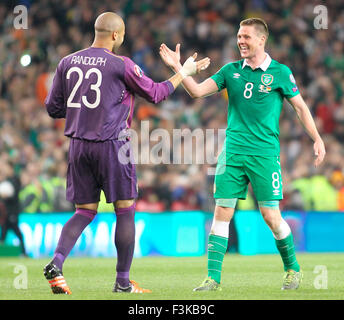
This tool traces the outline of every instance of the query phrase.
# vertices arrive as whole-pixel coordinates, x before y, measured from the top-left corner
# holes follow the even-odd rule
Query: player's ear
[[[118,35],[117,31],[113,31],[112,34],[112,40],[115,41],[116,40]]]
[[[265,45],[266,41],[266,37],[267,36],[263,35],[261,37],[261,42],[263,46]]]

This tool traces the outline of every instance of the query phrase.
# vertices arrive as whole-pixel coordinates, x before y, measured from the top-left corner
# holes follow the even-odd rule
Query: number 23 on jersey
[[[95,84],[90,84],[90,90],[95,91],[96,97],[94,102],[89,102],[84,94],[81,98],[82,103],[87,107],[93,109],[97,107],[100,103],[101,93],[99,88],[100,88],[102,81],[102,74],[100,70],[96,68],[92,68],[87,71],[85,75],[82,70],[78,67],[73,67],[68,70],[66,77],[68,81],[69,80],[73,72],[77,73],[78,77],[77,81],[74,86],[67,100],[67,107],[76,108],[81,108],[81,102],[72,102],[76,94],[82,83],[83,79],[88,79],[92,73],[96,74],[97,80]]]

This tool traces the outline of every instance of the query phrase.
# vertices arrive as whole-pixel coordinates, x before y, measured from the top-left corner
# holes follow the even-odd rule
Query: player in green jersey
[[[242,60],[226,64],[214,75],[199,84],[190,77],[183,79],[183,86],[192,98],[204,97],[227,88],[228,96],[228,124],[223,151],[218,158],[214,187],[214,196],[216,203],[212,225],[208,241],[208,276],[195,291],[221,290],[220,284],[223,259],[228,243],[229,224],[233,216],[237,200],[246,198],[248,182],[252,185],[262,216],[272,232],[283,262],[285,274],[282,289],[297,289],[302,279],[302,272],[296,259],[293,238],[290,228],[281,215],[278,202],[283,198],[281,171],[279,155],[280,151],[279,140],[279,120],[284,98],[288,100],[295,110],[299,119],[314,143],[315,163],[316,168],[323,160],[326,152],[324,144],[318,132],[311,114],[298,89],[291,71],[288,67],[272,59],[265,51],[265,46],[269,33],[265,21],[259,18],[252,18],[241,21],[237,36],[237,43]],[[162,43],[160,50],[160,55],[166,65],[176,72],[180,71],[180,44],[177,44],[175,52]]]

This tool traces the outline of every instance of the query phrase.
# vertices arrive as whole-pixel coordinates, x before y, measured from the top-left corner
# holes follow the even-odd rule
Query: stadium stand
[[[195,49],[200,57],[209,56],[212,62],[210,67],[198,77],[204,79],[213,74],[224,64],[239,58],[236,46],[236,35],[238,23],[248,16],[259,16],[265,19],[270,27],[270,36],[267,49],[271,57],[291,67],[301,92],[310,108],[327,148],[326,162],[317,170],[312,165],[312,143],[301,127],[292,108],[286,103],[280,120],[281,158],[285,196],[280,209],[314,210],[343,210],[344,178],[343,146],[344,130],[344,3],[340,1],[326,1],[329,17],[328,30],[314,29],[314,4],[306,0],[294,1],[259,0],[248,2],[197,0],[164,2],[153,0],[138,1],[124,0],[99,2],[88,0],[51,0],[27,1],[29,17],[27,30],[17,30],[13,28],[13,7],[2,0],[0,7],[0,122],[0,162],[10,163],[21,180],[22,189],[20,195],[23,212],[55,212],[70,211],[73,206],[64,199],[64,187],[67,162],[68,140],[63,136],[64,122],[50,119],[44,107],[44,100],[57,64],[63,56],[90,45],[93,35],[93,24],[96,16],[105,11],[114,11],[126,18],[126,41],[119,54],[128,55],[154,80],[161,81],[169,77],[172,73],[160,60],[158,49],[162,41],[172,48],[180,41],[184,60]],[[208,211],[213,211],[212,186],[213,176],[206,174],[211,164],[139,164],[138,173],[140,194],[137,206],[138,210],[147,211],[202,209]],[[175,94],[156,107],[140,99],[137,100],[132,128],[140,133],[141,121],[149,120],[149,131],[162,127],[170,132],[173,128],[206,129],[224,129],[226,125],[226,94],[217,94],[203,99],[191,100],[182,88],[178,88]],[[245,209],[255,208],[255,202],[249,197],[249,202],[238,204]],[[24,67],[20,62],[24,54],[30,55],[31,63]],[[327,199],[319,202],[319,195]]]

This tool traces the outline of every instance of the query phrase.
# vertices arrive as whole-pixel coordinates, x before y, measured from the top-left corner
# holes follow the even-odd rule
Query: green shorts
[[[280,156],[255,156],[235,154],[227,154],[226,161],[222,161],[224,157],[220,155],[216,169],[214,187],[214,199],[229,199],[233,198],[246,199],[249,181],[250,182],[257,201],[279,200],[283,199],[282,186],[282,180],[280,162]]]

